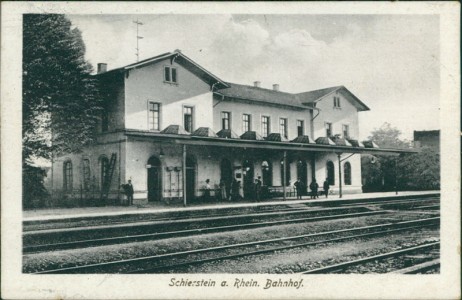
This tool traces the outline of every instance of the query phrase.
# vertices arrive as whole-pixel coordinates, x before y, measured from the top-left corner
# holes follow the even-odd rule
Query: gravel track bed
[[[418,229],[404,232],[390,234],[385,237],[365,238],[352,239],[345,242],[331,243],[327,243],[310,247],[297,248],[275,252],[271,254],[257,255],[229,260],[223,260],[180,268],[173,269],[170,273],[265,273],[288,274],[296,273],[319,268],[335,264],[380,254],[426,243],[438,241],[439,229]]]
[[[370,273],[387,273],[396,270],[405,268],[428,261],[439,258],[440,254],[439,249],[432,249],[430,250],[417,250],[411,254],[401,255],[398,257],[393,257],[370,262],[355,266],[352,266],[343,270],[341,273],[357,273],[361,274]],[[403,245],[404,249],[405,248],[410,246]]]
[[[332,216],[332,215],[353,213],[368,212],[369,210],[365,208],[354,208],[337,211],[321,211],[317,212],[303,211],[299,213],[285,215],[253,216],[226,219],[186,221],[179,223],[142,224],[123,227],[96,228],[91,230],[63,232],[45,233],[37,235],[27,235],[23,236],[23,245],[27,246],[58,243],[104,238],[147,234],[178,231],[185,230],[203,229],[220,226],[243,225],[241,224],[277,221],[288,221],[301,218],[312,217]]]
[[[409,215],[403,214],[396,214],[387,219],[379,218],[379,216],[360,217],[352,219],[343,219],[305,223],[290,224],[230,232],[224,232],[188,237],[183,237],[152,241],[102,246],[79,249],[66,250],[24,255],[23,258],[23,272],[33,272],[51,269],[105,262],[117,260],[157,255],[174,252],[205,248],[221,245],[250,242],[265,239],[269,239],[281,237],[315,233],[349,228],[366,226],[386,223],[392,220],[403,221],[419,219],[419,217],[427,217],[426,215],[420,216],[416,214]]]

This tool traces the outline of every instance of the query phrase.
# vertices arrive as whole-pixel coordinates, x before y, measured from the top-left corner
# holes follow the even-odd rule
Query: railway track
[[[427,227],[439,226],[440,218],[436,217],[417,220],[368,226],[346,229],[302,235],[243,243],[177,252],[144,257],[134,258],[86,265],[67,267],[35,272],[37,274],[58,274],[81,273],[159,273],[167,272],[173,269],[202,263],[262,254],[296,248],[343,241],[359,238],[367,238],[385,235],[391,233]]]
[[[217,216],[194,219],[184,219],[126,224],[82,227],[67,229],[58,229],[31,231],[23,233],[24,246],[22,250],[24,254],[85,247],[159,239],[210,233],[224,231],[238,230],[294,223],[309,222],[383,214],[387,212],[378,210],[372,210],[361,205],[357,205],[346,208],[324,208],[308,210],[302,208],[282,211],[224,216]],[[269,221],[260,221],[260,219],[272,219]],[[94,235],[91,239],[87,237]],[[418,209],[419,205],[413,208]],[[392,204],[397,205],[396,201]],[[54,240],[58,242],[49,242]]]
[[[149,240],[187,236],[210,233],[250,229],[255,228],[272,226],[288,224],[312,222],[339,219],[385,214],[388,212],[382,211],[363,211],[363,212],[340,214],[335,214],[323,216],[310,216],[299,218],[286,219],[273,221],[238,223],[229,224],[231,225],[212,226],[189,229],[181,229],[172,231],[168,231],[140,234],[135,234],[123,236],[107,237],[64,242],[45,244],[28,245],[23,247],[23,254],[27,254],[40,252],[96,246],[120,243],[136,242]],[[47,240],[47,237],[42,237],[42,240]],[[60,234],[67,234],[65,232]]]
[[[75,218],[68,219],[65,221],[60,220],[40,221],[29,221],[23,222],[23,232],[29,232],[46,231],[56,229],[79,228],[84,221],[91,225],[108,226],[112,226],[122,224],[133,223],[133,219],[136,218],[136,222],[151,221],[180,221],[186,219],[196,219],[209,217],[211,215],[218,217],[236,216],[244,214],[283,212],[287,211],[308,210],[314,207],[324,207],[329,208],[331,204],[327,202],[313,202],[311,203],[299,203],[301,206],[294,208],[287,204],[282,206],[266,206],[255,208],[230,208],[212,209],[198,212],[194,211],[152,214],[142,214],[117,216]],[[423,204],[427,202],[439,201],[439,197],[427,197],[423,198],[404,199],[382,200],[364,200],[352,202],[341,203],[337,204],[338,208],[357,207],[365,205],[377,205],[379,206],[391,204],[404,205]]]
[[[400,256],[425,250],[434,249],[440,246],[440,242],[434,242],[432,243],[410,247],[377,255],[370,256],[358,259],[336,264],[302,272],[299,274],[315,274],[338,273],[343,273],[348,270],[348,268],[354,267],[362,264],[385,259],[391,258],[395,258]],[[409,269],[404,270],[404,273],[414,270],[413,268]],[[416,268],[417,270],[421,270],[423,268]]]

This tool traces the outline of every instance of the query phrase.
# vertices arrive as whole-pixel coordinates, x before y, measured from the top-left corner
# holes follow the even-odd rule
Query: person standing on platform
[[[206,179],[205,184],[206,182],[204,193],[204,199],[205,201],[209,201],[211,197],[211,191],[210,180],[208,179]]]
[[[319,186],[316,181],[316,179],[313,179],[313,180],[310,185],[311,195],[311,199],[314,199],[319,198],[318,195],[318,190]]]
[[[302,199],[303,192],[304,188],[304,186],[303,181],[302,183],[299,177],[296,182],[295,181],[294,186],[296,190],[297,195],[297,199]]]
[[[327,177],[323,184],[323,188],[326,198],[328,198],[329,190],[330,186],[328,180],[328,179]]]
[[[220,179],[219,187],[220,189],[220,196],[222,201],[223,201],[227,200],[226,185],[224,180],[222,179]]]
[[[260,179],[260,175],[256,180],[255,178],[255,194],[256,200],[258,203],[261,199],[262,182]]]
[[[128,182],[125,186],[125,191],[126,191],[128,206],[133,205],[133,201],[134,189],[130,179]]]
[[[236,201],[239,197],[239,192],[240,186],[239,181],[236,180],[236,178],[234,178],[231,185],[231,200]]]

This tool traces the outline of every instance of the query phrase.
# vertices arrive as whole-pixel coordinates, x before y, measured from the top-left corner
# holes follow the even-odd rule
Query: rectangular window
[[[349,136],[349,125],[345,125],[345,123],[342,127],[343,135],[344,138],[348,138]]]
[[[330,123],[326,122],[325,125],[326,131],[326,135],[327,137],[331,137],[332,135],[332,123]]]
[[[341,107],[340,102],[340,97],[334,97],[334,108],[339,108]]]
[[[297,135],[300,136],[304,135],[304,121],[302,120],[297,120]]]
[[[288,138],[287,123],[287,119],[285,118],[280,118],[279,131],[282,137]]]
[[[184,127],[186,131],[191,133],[193,130],[193,107],[184,106]]]
[[[270,133],[270,117],[266,116],[262,116],[262,132],[261,132],[263,137],[267,137]]]
[[[251,130],[251,115],[249,114],[243,114],[243,132],[246,132]]]
[[[230,128],[230,117],[231,113],[229,112],[223,112],[221,113],[222,121],[222,129],[225,130],[229,130]]]
[[[165,66],[164,69],[164,81],[166,82],[177,83],[177,72],[176,68],[171,67],[167,66]]]
[[[160,103],[153,102],[149,102],[149,109],[148,118],[149,126],[149,130],[160,130]]]

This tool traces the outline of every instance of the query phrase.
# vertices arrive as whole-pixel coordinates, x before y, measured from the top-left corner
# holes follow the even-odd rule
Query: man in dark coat
[[[315,199],[318,198],[318,190],[319,186],[316,181],[316,179],[313,179],[313,180],[310,185],[311,195],[311,199]]]
[[[297,199],[302,199],[303,192],[304,188],[304,186],[303,181],[302,183],[299,177],[295,183],[294,184],[295,189],[296,187]]]
[[[124,186],[124,188],[127,198],[128,205],[133,205],[133,200],[134,190],[133,186],[130,179],[129,181],[128,179],[128,183]]]
[[[261,200],[262,183],[263,182],[259,179],[261,178],[259,175],[257,179],[255,179],[255,192],[256,200],[257,202]]]
[[[330,186],[328,180],[328,179],[327,177],[323,184],[323,188],[326,198],[328,198],[329,190]]]

